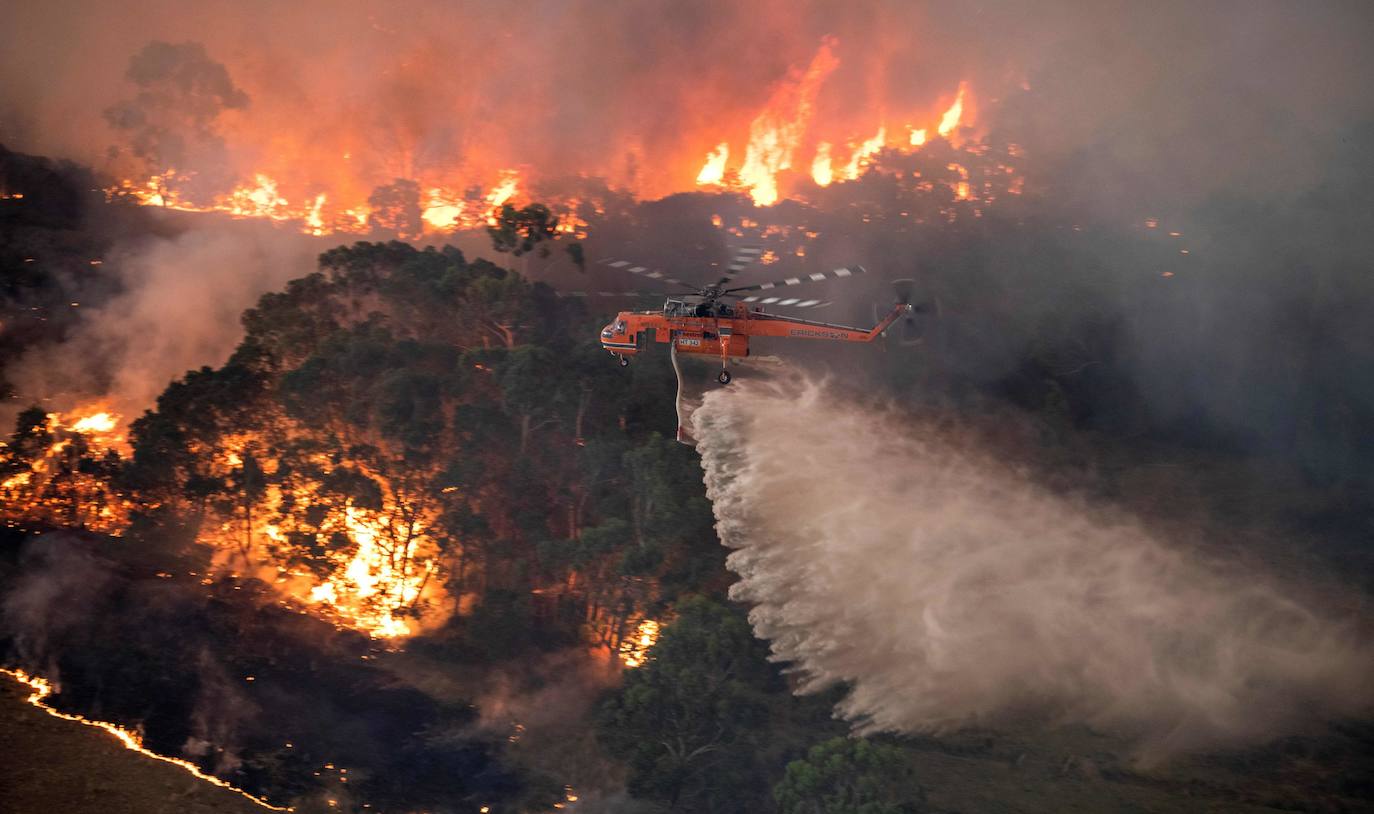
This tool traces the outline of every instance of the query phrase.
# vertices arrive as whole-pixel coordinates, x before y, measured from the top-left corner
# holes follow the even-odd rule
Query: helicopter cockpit
[[[734,309],[729,305],[706,299],[695,301],[688,299],[669,299],[664,303],[663,316],[668,317],[692,317],[705,318],[714,317],[729,318],[734,316]]]
[[[627,322],[623,319],[617,319],[614,323],[606,326],[601,333],[602,340],[608,340],[613,339],[617,334],[622,336],[626,333],[627,327]]]

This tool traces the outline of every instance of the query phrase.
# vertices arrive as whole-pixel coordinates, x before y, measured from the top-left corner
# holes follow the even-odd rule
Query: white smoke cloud
[[[17,362],[10,376],[26,397],[51,399],[59,409],[90,398],[106,399],[119,412],[130,417],[151,406],[168,383],[194,367],[222,364],[242,338],[241,314],[263,294],[313,270],[319,241],[265,224],[223,222],[217,225],[209,223],[171,237],[139,238],[116,246],[107,257],[105,267],[118,276],[123,291],[100,306],[87,309],[75,331],[61,344],[37,346]]]
[[[844,681],[853,687],[837,711],[862,731],[940,732],[975,725],[1085,723],[1114,729],[1138,739],[1144,759],[1183,749],[1256,741],[1370,708],[1374,650],[1355,622],[1303,600],[1296,587],[1159,538],[1136,520],[1051,493],[1007,463],[942,440],[940,431],[903,416],[844,400],[818,384],[794,380],[783,383],[750,381],[709,393],[693,419],[722,542],[734,549],[727,564],[739,577],[731,597],[752,604],[751,621],[779,660],[791,663],[811,691]]]

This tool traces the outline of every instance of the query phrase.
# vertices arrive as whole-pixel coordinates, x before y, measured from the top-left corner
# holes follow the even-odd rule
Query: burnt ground
[[[262,814],[267,811],[233,792],[199,780],[179,768],[153,760],[126,749],[108,733],[79,723],[58,719],[25,702],[30,690],[8,676],[0,676],[0,812],[7,814],[229,814]]]

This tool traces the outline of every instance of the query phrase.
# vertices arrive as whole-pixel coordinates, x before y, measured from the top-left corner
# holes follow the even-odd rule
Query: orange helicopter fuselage
[[[771,337],[854,342],[871,342],[883,333],[893,322],[910,309],[909,305],[899,304],[872,330],[786,317],[740,307],[715,307],[700,315],[679,313],[668,307],[661,311],[623,311],[601,331],[603,348],[616,357],[630,357],[647,349],[649,342],[672,343],[678,353],[719,356],[723,360],[746,358],[750,352],[749,337]]]

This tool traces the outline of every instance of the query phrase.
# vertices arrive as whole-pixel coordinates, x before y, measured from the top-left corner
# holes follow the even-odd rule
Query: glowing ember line
[[[116,724],[88,719],[83,716],[60,712],[43,701],[54,692],[53,685],[48,680],[21,670],[0,667],[0,671],[31,688],[32,692],[25,701],[57,718],[104,730],[114,737],[129,750],[137,752],[153,759],[179,767],[201,780],[236,793],[262,807],[274,811],[295,811],[293,807],[277,806],[204,772],[188,761],[154,753],[143,746],[141,736]]]

